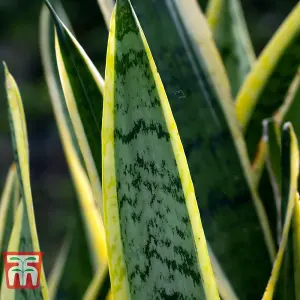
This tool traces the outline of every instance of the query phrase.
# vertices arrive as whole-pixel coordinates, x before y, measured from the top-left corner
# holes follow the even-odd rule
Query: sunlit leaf
[[[300,63],[300,3],[298,2],[296,6],[277,31],[275,35],[262,52],[252,70],[247,77],[238,94],[236,104],[236,114],[245,134],[249,153],[252,159],[254,157],[261,134],[262,122],[265,118],[271,117],[284,101],[288,89],[296,73]]]
[[[64,271],[62,275],[63,279],[59,289],[69,298],[76,299],[82,299],[84,293],[93,277],[93,272],[91,264],[90,256],[87,252],[87,242],[89,246],[94,265],[94,270],[106,268],[107,261],[106,257],[105,234],[101,217],[98,210],[92,189],[81,163],[81,158],[77,140],[66,105],[59,78],[54,51],[54,30],[48,9],[45,6],[42,11],[41,20],[41,50],[44,67],[51,100],[56,120],[62,143],[78,197],[79,203],[75,203],[75,225],[71,240],[70,250]]]
[[[22,243],[19,250],[40,252],[40,249],[37,232],[35,221],[30,183],[29,160],[29,152],[25,117],[21,97],[16,82],[5,65],[5,70],[6,88],[8,101],[9,113],[10,127],[14,152],[14,157],[16,165],[21,194],[24,204],[24,215],[25,223],[28,222],[28,226],[22,226]],[[25,291],[29,294],[30,299],[48,299],[48,294],[44,271],[42,266],[41,275],[41,284],[39,289]],[[16,291],[17,295],[21,293],[20,291]]]
[[[100,207],[100,211],[102,211],[102,195],[100,182],[101,174],[101,130],[102,108],[103,103],[102,94],[104,82],[101,76],[83,49],[72,34],[62,22],[49,2],[46,1],[54,20],[57,32],[55,45],[58,68],[61,82],[68,109],[75,132],[93,190],[94,196]]]
[[[20,240],[24,231],[22,228],[25,225],[28,230],[28,222],[25,222],[25,218],[23,202],[21,201],[17,209],[13,224],[13,227],[9,241],[7,251],[18,251],[19,249],[20,244]],[[2,278],[0,294],[0,299],[13,300],[17,300],[18,293],[17,290],[9,289],[7,287],[5,275],[3,274]],[[44,299],[41,297],[36,297],[36,295],[31,299]]]
[[[0,200],[0,253],[7,250],[8,243],[11,232],[13,226],[14,214],[14,191],[16,180],[16,168],[14,164],[12,164],[7,175],[2,194]],[[3,267],[3,260],[0,260],[0,282],[1,282]]]
[[[295,284],[294,282],[295,290],[295,299],[298,300],[300,299],[300,204],[299,195],[298,195],[296,200],[294,212],[293,231],[293,243],[294,263],[294,274]]]
[[[183,149],[164,88],[161,81],[147,43],[130,4],[127,0],[118,0],[112,17],[109,37],[105,78],[105,89],[102,134],[104,216],[107,241],[109,267],[113,296],[115,300],[168,298],[219,299],[218,293],[209,257],[193,186]]]
[[[205,18],[195,0],[175,1],[143,1],[133,0],[131,2],[148,40],[159,73],[162,79],[182,141],[193,181],[206,237],[216,258],[238,297],[246,297],[253,299],[261,297],[271,270],[271,258],[275,258],[275,248],[270,228],[264,209],[251,180],[252,175],[243,138],[234,114],[234,105],[221,61]],[[249,281],[256,285],[256,289],[249,287]],[[248,249],[248,251],[237,251],[237,249]],[[260,265],[260,273],[255,266]]]

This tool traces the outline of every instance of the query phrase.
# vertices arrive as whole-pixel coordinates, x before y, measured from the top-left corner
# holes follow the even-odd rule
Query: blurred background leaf
[[[41,249],[45,251],[44,261],[46,273],[50,271],[68,229],[73,227],[74,215],[74,208],[73,203],[75,195],[57,130],[42,69],[38,43],[38,19],[42,1],[0,0],[0,59],[6,61],[19,84],[23,99],[27,123],[30,148],[30,158],[32,189],[36,214],[36,219],[40,241]],[[101,73],[104,74],[104,68],[108,33],[96,0],[84,0],[84,7],[80,1],[61,0],[70,18],[78,39]],[[264,46],[297,2],[296,0],[241,0],[250,34],[255,50],[257,56]],[[0,92],[0,190],[2,190],[7,171],[12,161],[12,151],[8,125],[7,112],[3,82],[3,70],[0,74],[1,87]],[[204,11],[207,4],[207,0],[198,0]],[[52,231],[47,231],[50,223]]]

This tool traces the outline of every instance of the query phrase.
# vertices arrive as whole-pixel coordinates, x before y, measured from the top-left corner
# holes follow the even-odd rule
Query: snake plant
[[[40,18],[40,50],[55,119],[77,196],[75,224],[65,239],[51,273],[45,274],[42,266],[39,287],[32,290],[8,288],[2,260],[0,266],[0,299],[87,299],[144,300],[161,299],[207,299],[240,300],[257,299],[300,300],[300,204],[298,196],[300,119],[300,7],[298,3],[260,54],[255,55],[240,0],[211,0],[205,15],[196,0],[130,0],[97,0],[109,31],[104,79],[77,39],[61,4],[57,1],[44,0]],[[14,160],[8,173],[0,204],[0,251],[40,251],[30,183],[29,152],[25,115],[19,90],[13,77],[5,65],[5,78]],[[47,260],[47,249],[42,249]]]

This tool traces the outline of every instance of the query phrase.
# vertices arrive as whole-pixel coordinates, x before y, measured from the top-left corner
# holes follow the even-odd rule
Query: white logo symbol
[[[27,277],[30,273],[32,282],[33,285],[37,285],[38,275],[38,270],[35,268],[37,267],[29,266],[28,263],[38,263],[39,261],[39,256],[37,255],[8,255],[7,258],[7,262],[10,263],[18,263],[18,265],[16,266],[10,267],[8,271],[8,283],[10,286],[14,285],[16,275],[18,274],[19,275],[20,283],[21,287],[26,285]]]

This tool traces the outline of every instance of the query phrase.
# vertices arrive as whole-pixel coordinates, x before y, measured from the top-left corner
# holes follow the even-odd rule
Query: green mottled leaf
[[[72,34],[62,22],[49,2],[45,1],[51,11],[56,28],[56,56],[59,73],[64,94],[71,119],[83,157],[96,201],[99,203],[100,211],[102,211],[102,195],[100,183],[101,173],[101,145],[100,141],[101,135],[102,102],[103,79],[83,49]]]
[[[236,96],[246,76],[251,69],[255,61],[255,55],[244,17],[240,0],[210,0],[207,11],[207,19],[214,36],[218,48],[221,54],[230,82],[233,95]]]
[[[237,96],[236,107],[236,114],[245,134],[249,154],[252,159],[256,152],[258,143],[261,136],[262,121],[266,118],[271,117],[284,101],[288,89],[296,73],[300,63],[300,3],[298,2],[291,13],[277,31],[275,35],[262,52],[252,70],[247,77]]]
[[[105,227],[106,231],[109,269],[114,300],[139,299],[219,299],[218,293],[209,257],[192,182],[183,149],[165,91],[159,76],[148,45],[130,4],[127,0],[118,0],[111,21],[107,55],[102,134],[103,184]]]
[[[195,1],[139,1],[131,1],[147,37],[159,73],[162,79],[182,141],[193,181],[206,237],[216,258],[238,297],[242,299],[258,299],[262,294],[271,270],[271,262],[269,255],[275,258],[275,248],[267,218],[261,202],[252,184],[250,165],[242,135],[234,116],[234,104],[223,76],[218,77],[224,70],[204,16]],[[248,251],[240,251],[236,249],[248,249]],[[249,282],[253,284],[256,288],[250,287]],[[256,271],[259,264],[260,272]],[[134,47],[130,43],[127,47]]]
[[[30,182],[29,159],[29,153],[27,133],[25,117],[21,97],[16,82],[5,65],[5,70],[6,88],[8,101],[9,113],[10,127],[14,152],[14,156],[22,198],[24,209],[24,218],[22,228],[21,236],[19,241],[16,245],[15,251],[40,252],[40,250],[34,214]],[[32,290],[17,290],[13,299],[20,299],[21,296],[25,294],[28,298],[33,300],[38,299],[48,299],[48,293],[43,266],[42,268],[40,278],[40,288]]]

